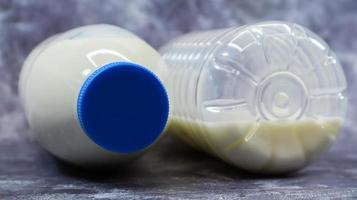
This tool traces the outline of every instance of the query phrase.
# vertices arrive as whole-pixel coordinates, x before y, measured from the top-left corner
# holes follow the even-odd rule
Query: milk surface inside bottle
[[[142,40],[126,30],[110,25],[91,25],[73,29],[51,37],[43,42],[34,49],[26,60],[20,75],[19,90],[30,126],[35,137],[42,146],[58,158],[82,166],[100,166],[121,163],[133,159],[150,147],[160,136],[165,127],[168,116],[168,97],[159,78],[163,63],[159,54]]]
[[[168,91],[172,107],[168,132],[172,132],[190,145],[214,155],[236,166],[250,171],[262,173],[284,173],[294,171],[302,168],[325,152],[335,139],[342,125],[347,102],[346,93],[347,85],[343,71],[335,55],[324,41],[314,33],[299,25],[286,22],[266,22],[235,28],[197,32],[186,34],[171,41],[160,50],[166,65],[167,74],[164,83]]]

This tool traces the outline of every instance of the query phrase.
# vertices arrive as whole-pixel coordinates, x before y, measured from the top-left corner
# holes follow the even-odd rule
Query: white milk
[[[19,90],[30,126],[35,137],[42,146],[55,156],[68,162],[83,166],[94,166],[119,163],[130,160],[147,149],[150,145],[140,150],[131,153],[113,151],[98,144],[95,140],[91,139],[81,125],[78,116],[78,97],[85,81],[95,72],[110,63],[127,62],[142,66],[159,76],[163,63],[159,54],[141,39],[121,28],[109,25],[92,25],[74,29],[54,36],[41,43],[30,55],[25,63],[20,76]],[[112,91],[113,95],[122,91]],[[122,133],[119,126],[117,132]],[[150,78],[150,72],[145,72]],[[131,105],[135,111],[136,105]],[[118,117],[125,117],[118,113]],[[116,113],[109,113],[115,116]],[[103,132],[97,134],[107,134]]]
[[[342,120],[337,118],[331,119],[314,120],[310,119],[293,121],[264,121],[259,124],[256,122],[228,122],[224,123],[204,122],[190,122],[175,118],[170,123],[169,130],[179,137],[186,141],[194,147],[213,154],[238,167],[251,171],[266,173],[280,173],[292,171],[302,168],[320,155],[325,152],[335,139],[341,127]]]
[[[347,102],[347,84],[343,70],[336,56],[326,43],[317,35],[306,28],[294,23],[279,21],[268,21],[255,24],[216,30],[209,30],[194,32],[175,38],[161,48],[160,52],[166,64],[166,74],[163,79],[170,98],[171,108],[171,125],[167,132],[173,132],[186,142],[191,145],[216,156],[234,165],[252,172],[269,173],[284,173],[300,169],[322,154],[334,140],[344,119]]]

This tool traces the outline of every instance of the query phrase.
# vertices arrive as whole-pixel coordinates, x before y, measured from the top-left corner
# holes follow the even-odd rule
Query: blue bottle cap
[[[169,108],[169,102],[167,94],[161,82],[152,72],[141,66],[136,64],[124,62],[117,62],[108,64],[100,68],[91,74],[84,83],[80,91],[77,104],[77,111],[80,124],[82,128],[89,138],[97,144],[108,151],[122,153],[133,153],[143,150],[155,142],[163,131],[168,120]]]

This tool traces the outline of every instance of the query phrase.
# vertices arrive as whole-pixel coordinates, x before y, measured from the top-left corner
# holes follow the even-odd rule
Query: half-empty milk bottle
[[[190,33],[173,40],[159,50],[167,64],[167,75],[164,82],[170,98],[172,107],[168,131],[174,133],[183,140],[195,147],[212,154],[236,166],[253,172],[268,173],[284,173],[297,170],[305,166],[326,151],[335,138],[341,127],[346,107],[346,80],[342,69],[335,55],[324,41],[315,34],[300,25],[284,22],[277,22],[273,21],[233,28]]]
[[[51,37],[43,42],[31,52],[24,64],[20,75],[19,90],[29,124],[36,139],[43,147],[55,156],[70,163],[86,167],[109,165],[125,162],[130,160],[146,150],[159,138],[165,127],[168,116],[168,98],[165,90],[159,78],[163,62],[159,54],[145,42],[131,33],[121,28],[110,25],[91,25],[73,29]]]

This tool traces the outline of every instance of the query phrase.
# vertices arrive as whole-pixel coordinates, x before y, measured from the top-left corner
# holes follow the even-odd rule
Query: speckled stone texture
[[[74,1],[66,0],[0,0],[0,199],[125,199],[129,198],[140,199],[192,199],[282,199],[326,199],[357,198],[357,113],[356,100],[357,75],[357,1],[349,0],[330,1],[322,0],[261,0],[257,1],[247,0],[227,1],[209,0],[121,0]],[[97,23],[110,23],[126,28],[142,37],[155,47],[159,47],[172,38],[190,31],[241,25],[264,20],[287,20],[306,26],[324,38],[336,52],[345,70],[349,85],[349,102],[348,117],[343,132],[331,150],[321,159],[300,172],[285,177],[267,177],[252,175],[228,166],[219,160],[193,150],[176,140],[168,136],[148,154],[130,165],[109,173],[86,172],[66,166],[53,159],[32,140],[18,97],[17,88],[18,75],[23,61],[34,46],[50,35],[81,25]]]

